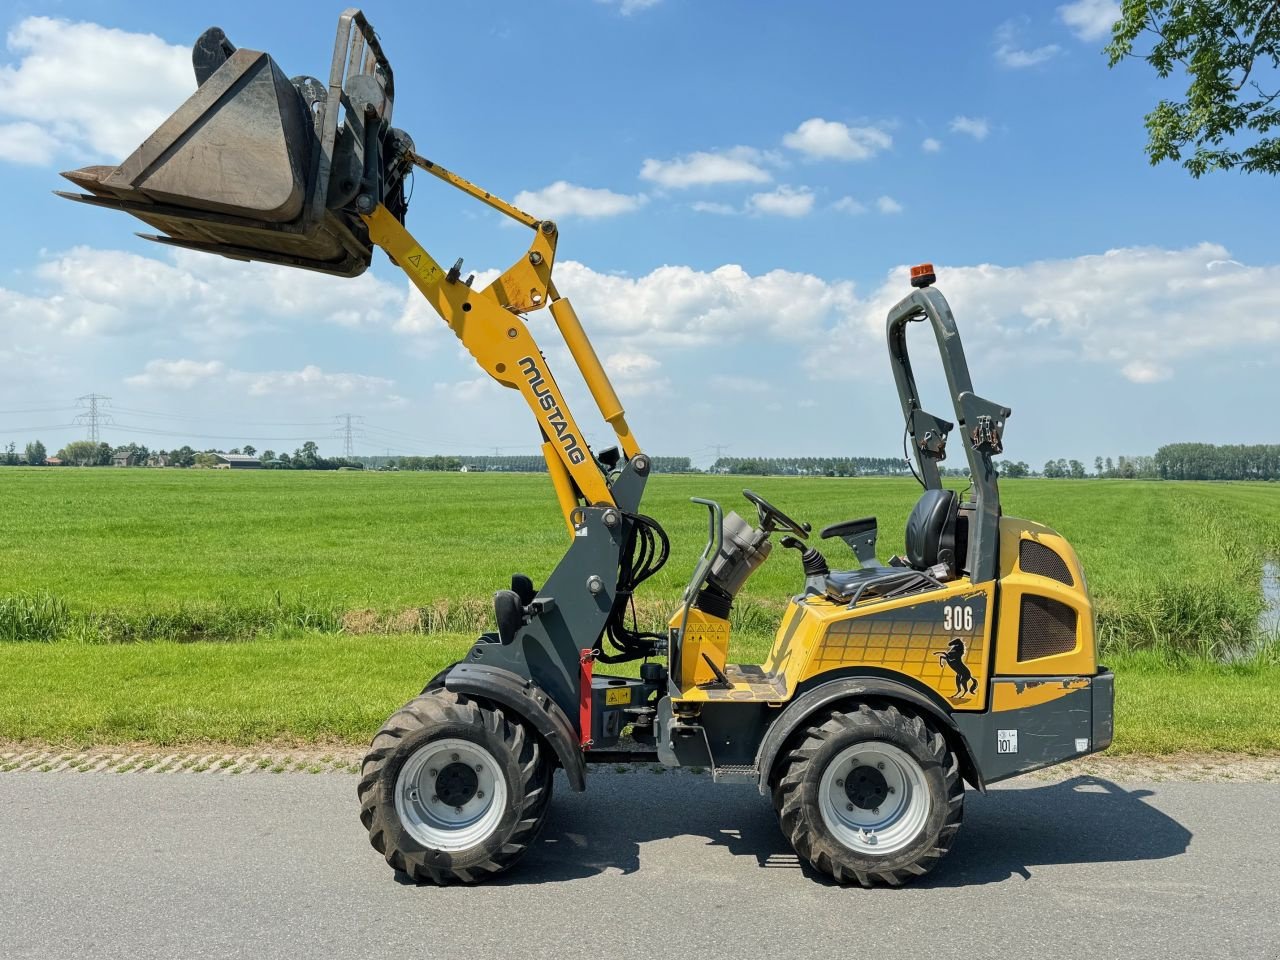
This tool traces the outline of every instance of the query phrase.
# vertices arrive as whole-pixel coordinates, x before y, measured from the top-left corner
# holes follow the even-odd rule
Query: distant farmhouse
[[[262,463],[256,456],[237,454],[226,454],[218,453],[214,455],[215,461],[214,468],[219,469],[262,469]]]

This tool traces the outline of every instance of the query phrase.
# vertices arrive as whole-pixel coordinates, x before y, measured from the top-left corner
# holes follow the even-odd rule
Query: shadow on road
[[[612,868],[628,874],[641,869],[641,845],[681,836],[705,837],[708,845],[726,847],[734,856],[754,859],[760,868],[793,870],[824,879],[796,856],[778,828],[770,803],[752,788],[717,786],[707,777],[637,772],[613,776],[605,790],[589,788],[585,795],[559,790],[540,839],[517,868],[490,883],[517,885],[589,877]],[[916,887],[948,887],[1000,882],[1016,876],[1028,880],[1038,865],[1160,860],[1186,852],[1192,834],[1187,828],[1145,802],[1151,790],[1128,790],[1108,780],[1084,776],[1023,789],[996,790],[982,797],[971,790],[966,799],[965,822],[953,850],[930,876],[919,882]]]

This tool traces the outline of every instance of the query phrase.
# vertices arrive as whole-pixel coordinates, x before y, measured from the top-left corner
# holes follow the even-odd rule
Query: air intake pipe
[[[718,555],[713,561],[704,586],[694,601],[695,608],[723,619],[728,619],[734,598],[750,575],[767,559],[772,548],[768,532],[754,528],[734,512],[730,512],[723,520],[723,542]]]

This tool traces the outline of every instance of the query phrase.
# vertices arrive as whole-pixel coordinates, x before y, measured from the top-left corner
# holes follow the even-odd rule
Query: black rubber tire
[[[494,705],[438,688],[423,693],[391,716],[374,738],[363,764],[358,789],[362,819],[373,847],[384,856],[390,866],[417,881],[440,884],[478,882],[507,870],[521,858],[541,830],[551,797],[554,767],[551,753],[538,736],[524,724]],[[395,807],[395,784],[403,765],[417,750],[433,740],[459,737],[477,742],[500,761],[507,786],[507,807],[494,831],[482,841],[465,850],[441,851],[425,847],[402,826]]]
[[[823,712],[794,736],[774,771],[772,798],[782,830],[799,856],[840,883],[899,886],[929,872],[949,850],[960,827],[963,813],[964,787],[957,759],[943,735],[918,716],[889,702],[874,705],[862,702]],[[920,765],[930,799],[930,812],[916,839],[898,851],[884,856],[868,855],[842,844],[825,824],[819,806],[819,787],[824,769],[839,753],[857,742],[881,741],[900,748]]]

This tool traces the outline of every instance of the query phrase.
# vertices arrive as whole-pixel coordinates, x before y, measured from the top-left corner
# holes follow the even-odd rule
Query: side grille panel
[[[1022,662],[1070,652],[1075,648],[1077,636],[1077,615],[1074,609],[1054,599],[1032,595],[1024,595],[1021,602],[1018,645],[1018,660]]]
[[[1063,558],[1051,549],[1033,540],[1024,539],[1020,542],[1019,553],[1019,567],[1027,573],[1048,578],[1069,586],[1075,586],[1071,572]]]

